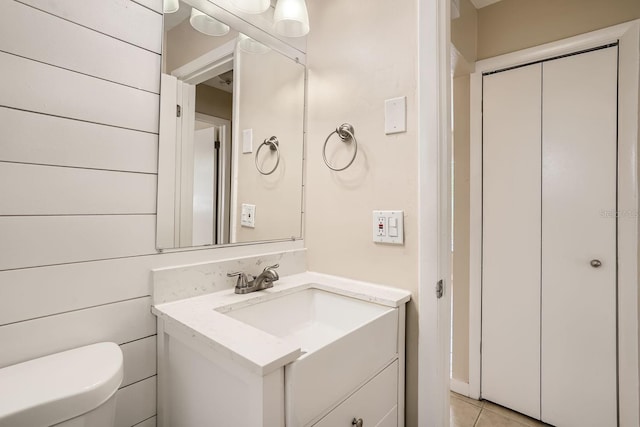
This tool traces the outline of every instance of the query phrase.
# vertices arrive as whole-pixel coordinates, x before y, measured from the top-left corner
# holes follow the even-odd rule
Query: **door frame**
[[[218,241],[224,234],[229,232],[229,220],[228,222],[230,208],[229,203],[226,203],[230,196],[230,189],[227,188],[231,186],[231,174],[226,172],[230,167],[231,161],[230,157],[231,151],[229,146],[231,142],[230,138],[231,120],[196,112],[195,115],[195,120],[211,124],[220,128],[222,133],[219,139],[221,143],[219,153],[220,157],[216,166],[217,184],[219,188],[216,203],[218,207],[216,210],[216,222],[215,226],[218,230]],[[213,244],[225,244],[215,240]],[[191,167],[191,174],[193,174],[193,167]]]
[[[639,241],[638,200],[638,137],[640,58],[640,19],[558,41],[476,62],[475,72],[471,74],[470,192],[470,243],[469,266],[470,283],[469,376],[469,395],[473,398],[480,398],[481,373],[481,320],[482,226],[482,76],[484,72],[530,63],[619,41],[618,152],[618,259],[618,405],[620,426],[640,426],[640,379],[638,349],[639,342],[638,307],[638,245]]]
[[[449,385],[450,381],[449,364],[451,308],[451,248],[450,244],[451,204],[450,172],[451,166],[451,77],[450,0],[419,0],[418,5],[418,62],[415,67],[418,78],[417,98],[418,104],[418,168],[419,172],[418,205],[418,264],[419,286],[418,298],[419,314],[418,337],[418,426],[423,427],[448,427],[450,419]],[[439,280],[444,280],[444,293],[439,299],[436,295],[436,285]]]

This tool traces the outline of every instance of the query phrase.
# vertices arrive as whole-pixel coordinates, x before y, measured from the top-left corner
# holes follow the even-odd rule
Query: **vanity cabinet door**
[[[397,415],[398,361],[396,360],[344,401],[332,411],[313,426],[318,427],[353,427],[361,418],[363,427],[397,427],[398,419]]]

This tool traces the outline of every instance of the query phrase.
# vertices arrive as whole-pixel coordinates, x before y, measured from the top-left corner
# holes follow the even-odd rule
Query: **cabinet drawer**
[[[325,415],[330,409],[334,408],[361,387],[363,383],[387,366],[398,355],[398,309],[389,308],[386,312],[359,328],[319,349],[306,354],[285,367],[286,389],[286,420],[288,426],[308,426]]]
[[[397,427],[397,399],[398,377],[398,362],[397,360],[364,385],[332,411],[313,426],[318,427],[352,427],[352,420],[362,418],[364,427]]]

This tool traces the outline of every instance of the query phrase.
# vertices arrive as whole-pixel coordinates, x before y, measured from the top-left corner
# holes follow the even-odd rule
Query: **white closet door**
[[[542,268],[542,359],[541,372],[542,420],[555,426],[598,427],[617,425],[616,380],[616,222],[614,214],[616,203],[617,47],[600,50],[543,63],[543,109]],[[602,265],[595,268],[589,263],[598,259]]]
[[[540,417],[540,311],[541,155],[541,63],[483,77],[483,257],[482,298],[482,368],[481,391],[482,397],[536,418]]]

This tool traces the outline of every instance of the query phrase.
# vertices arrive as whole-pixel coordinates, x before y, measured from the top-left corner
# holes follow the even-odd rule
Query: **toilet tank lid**
[[[20,426],[51,425],[83,414],[96,408],[106,401],[116,392],[122,381],[123,373],[123,358],[121,348],[115,343],[103,342],[50,355],[0,369],[0,426]]]

